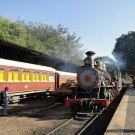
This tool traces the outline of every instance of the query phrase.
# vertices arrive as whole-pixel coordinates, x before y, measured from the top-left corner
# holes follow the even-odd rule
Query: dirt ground
[[[40,114],[33,117],[32,115],[20,115],[10,114],[7,116],[2,116],[2,107],[0,107],[0,135],[44,135],[52,129],[61,123],[68,119],[65,117],[69,111],[67,107],[66,106],[60,107],[62,106],[60,106],[53,109],[51,109],[44,111]],[[9,105],[9,111],[10,113],[10,109],[14,110],[14,108],[20,108],[18,107],[23,106],[23,104],[19,105],[15,104],[17,105]],[[64,107],[64,109],[62,108]]]
[[[35,118],[19,117],[4,117],[0,118],[0,135],[45,135],[45,133],[49,132],[48,129],[52,129],[50,128],[54,126],[52,125],[56,125],[57,119],[56,121],[54,120],[47,121],[45,120],[40,120]],[[62,119],[61,122],[63,121]]]

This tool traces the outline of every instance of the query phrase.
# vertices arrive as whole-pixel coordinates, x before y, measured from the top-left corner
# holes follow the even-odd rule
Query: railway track
[[[9,116],[19,115],[22,116],[35,116],[33,115],[39,116],[37,115],[43,112],[43,111],[51,109],[64,104],[60,103],[51,103],[49,104],[39,105],[38,107],[38,105],[30,107],[25,107],[21,109],[17,110],[14,110],[9,113]]]
[[[93,124],[93,122],[102,112],[99,113],[96,113],[88,117],[84,117],[78,118],[80,117],[73,119],[75,118],[71,118],[61,124],[49,132],[44,135],[64,135],[62,134],[69,135],[80,135],[92,122]]]
[[[30,101],[27,101],[14,104],[9,104],[9,114],[8,116],[20,115],[24,115],[27,116],[36,114],[41,113],[45,110],[48,110],[56,107],[59,106],[63,105],[64,104],[51,100],[47,101],[43,100],[34,100]]]
[[[33,108],[29,108],[21,111],[20,112],[16,112],[16,114],[21,115],[22,115],[25,116],[23,115],[30,116],[34,116],[32,117],[36,116],[40,116],[38,117],[44,116],[44,111],[47,110],[52,109],[61,105],[64,105],[61,103],[50,103],[52,104],[48,104],[41,106]]]
[[[99,115],[94,115],[92,118],[87,121],[84,125],[75,135],[81,135],[81,132],[82,134],[84,130],[95,120],[98,116]]]

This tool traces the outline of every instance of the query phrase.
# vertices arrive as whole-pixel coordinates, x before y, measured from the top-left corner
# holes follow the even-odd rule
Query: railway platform
[[[104,135],[135,135],[135,88],[132,87],[134,86],[130,86],[126,91],[116,111],[114,114],[114,115],[108,126]]]

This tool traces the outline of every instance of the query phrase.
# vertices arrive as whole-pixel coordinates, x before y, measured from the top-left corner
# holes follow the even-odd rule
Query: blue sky
[[[112,52],[116,42],[116,38],[120,37],[122,34],[126,34],[130,31],[135,31],[135,0],[1,0],[0,16],[11,19],[13,22],[19,18],[28,22],[30,21],[35,22],[40,22],[46,24],[53,25],[55,28],[59,24],[65,25],[63,27],[68,27],[71,34],[75,32],[78,37],[82,37],[80,41],[83,45],[83,49],[88,50],[92,50],[96,52],[96,56],[111,56],[111,52]]]

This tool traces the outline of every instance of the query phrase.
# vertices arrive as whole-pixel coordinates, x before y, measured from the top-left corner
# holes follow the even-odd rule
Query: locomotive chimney
[[[85,66],[89,66],[94,68],[94,59],[93,61],[92,56],[96,53],[92,51],[88,51],[85,53],[87,56],[84,60],[84,62]]]
[[[86,57],[90,57],[94,55],[96,53],[92,51],[87,51],[85,54],[88,56]]]

